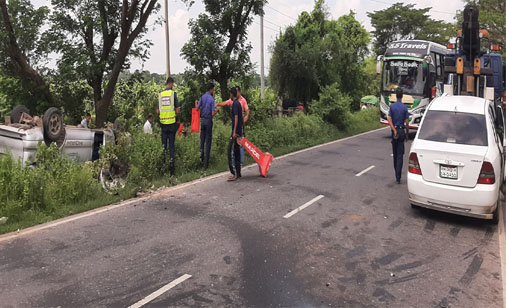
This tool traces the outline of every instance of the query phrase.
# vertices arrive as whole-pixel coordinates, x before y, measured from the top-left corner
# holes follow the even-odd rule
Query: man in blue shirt
[[[232,134],[229,145],[228,150],[228,154],[229,168],[232,174],[228,179],[230,181],[235,181],[241,177],[240,147],[236,139],[243,137],[243,114],[242,107],[240,103],[237,98],[237,88],[230,88],[230,99],[233,100],[232,109]]]
[[[202,163],[204,163],[204,168],[207,169],[208,167],[211,150],[212,139],[213,121],[213,117],[215,116],[216,112],[215,100],[213,96],[214,94],[214,84],[210,83],[207,87],[207,92],[203,95],[198,103],[197,108],[199,108],[201,112],[201,140],[200,144],[201,158]]]
[[[393,161],[396,179],[397,183],[400,184],[402,172],[404,150],[404,142],[408,141],[409,129],[409,113],[407,107],[402,103],[403,91],[400,87],[396,89],[396,95],[397,101],[390,106],[388,117],[388,121],[392,131],[392,139]]]

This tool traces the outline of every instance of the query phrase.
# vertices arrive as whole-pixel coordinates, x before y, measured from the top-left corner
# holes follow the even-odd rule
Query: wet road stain
[[[363,255],[366,251],[366,247],[362,246],[359,246],[347,252],[346,255],[347,258],[352,258]]]
[[[405,271],[403,270],[413,269],[422,266],[424,263],[421,261],[417,261],[413,262],[397,266],[392,269],[392,271],[396,272]]]
[[[494,228],[490,226],[489,225],[486,229],[485,236],[484,235],[485,240],[490,240],[492,239],[495,232],[495,228]]]
[[[476,275],[479,271],[483,262],[483,258],[479,255],[475,255],[472,261],[468,267],[466,271],[462,277],[459,281],[461,284],[465,285],[469,285],[475,277]]]
[[[459,233],[461,229],[460,227],[455,227],[450,230],[450,235],[454,237],[458,236]]]
[[[364,198],[363,203],[367,205],[371,205],[374,201],[374,199],[368,198],[369,199],[365,199]]]
[[[334,218],[335,219],[328,220],[326,221],[321,224],[322,228],[327,228],[338,222],[338,219]]]
[[[389,301],[393,301],[395,300],[395,296],[394,296],[383,288],[378,287],[373,293],[373,296],[379,298],[377,299],[381,302]]]
[[[402,224],[403,220],[399,219],[398,219],[394,221],[390,224],[389,229],[389,230],[393,230],[400,226]]]
[[[424,230],[429,231],[433,231],[435,227],[436,223],[435,221],[431,220],[427,220],[425,226],[424,225]]]
[[[402,257],[402,254],[400,254],[396,252],[392,252],[392,253],[386,255],[380,258],[375,259],[371,264],[371,267],[376,270],[377,268],[378,270],[380,266],[388,265]]]
[[[476,247],[464,253],[462,256],[464,260],[469,258],[473,256],[478,252],[478,248]]]

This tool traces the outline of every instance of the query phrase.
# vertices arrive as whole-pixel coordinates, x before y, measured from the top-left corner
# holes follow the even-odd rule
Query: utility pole
[[[260,28],[261,38],[261,69],[260,73],[261,81],[261,99],[263,100],[265,97],[265,89],[264,70],[264,30],[263,19],[263,15],[264,14],[260,15],[260,24],[261,30]]]
[[[169,77],[171,73],[170,70],[170,53],[169,34],[169,21],[168,16],[169,18],[168,9],[168,0],[165,0],[165,24],[166,44],[166,72],[167,78]]]

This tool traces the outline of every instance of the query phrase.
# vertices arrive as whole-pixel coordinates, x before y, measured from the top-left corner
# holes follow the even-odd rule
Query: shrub
[[[15,221],[21,219],[25,211],[53,211],[58,207],[80,203],[85,203],[103,196],[102,188],[94,176],[91,164],[80,164],[63,156],[54,143],[48,147],[44,144],[39,144],[36,155],[37,161],[37,167],[24,166],[19,162],[14,162],[10,155],[0,157],[0,216],[8,216]]]
[[[325,87],[320,94],[320,99],[311,103],[310,111],[324,120],[335,125],[338,129],[344,129],[348,126],[350,117],[350,107],[352,100],[348,95],[342,94],[338,84],[336,83]]]

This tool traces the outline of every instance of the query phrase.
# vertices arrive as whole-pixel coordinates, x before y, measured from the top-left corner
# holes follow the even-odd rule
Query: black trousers
[[[236,140],[231,137],[230,140],[228,148],[228,159],[230,172],[237,177],[241,177],[240,147]]]
[[[172,124],[161,124],[161,132],[162,144],[164,148],[164,153],[163,158],[164,164],[166,161],[166,157],[167,147],[169,148],[170,164],[170,169],[171,173],[174,173],[175,165],[175,142],[176,134],[178,126],[177,123]]]
[[[400,181],[402,173],[403,163],[403,158],[405,150],[405,146],[404,145],[406,136],[404,128],[395,128],[397,129],[398,137],[397,139],[394,138],[394,134],[392,130],[392,141],[393,161],[396,179],[398,181]]]
[[[212,139],[213,123],[213,119],[201,118],[200,148],[201,154],[201,159],[205,164],[206,168],[207,167],[209,162],[211,151]]]

